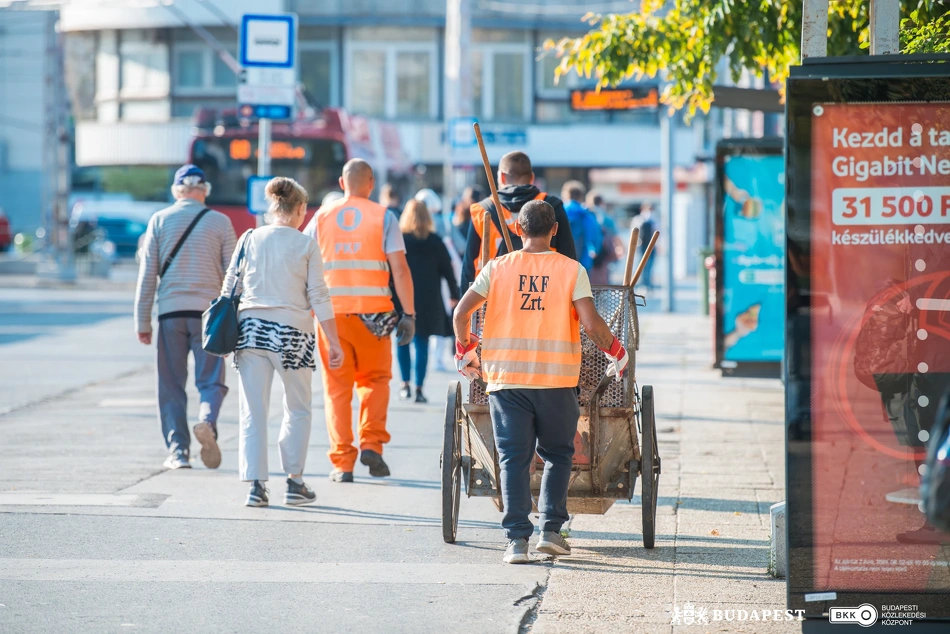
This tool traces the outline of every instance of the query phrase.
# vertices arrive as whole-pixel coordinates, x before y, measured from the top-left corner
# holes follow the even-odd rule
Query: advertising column
[[[798,198],[789,205],[789,295],[788,475],[791,603],[814,615],[851,603],[873,605],[881,620],[950,618],[950,535],[930,526],[920,508],[920,485],[928,443],[942,396],[950,390],[950,102],[904,103],[886,98],[930,83],[946,92],[946,79],[903,78],[886,81],[862,78],[791,82],[789,188]]]
[[[785,167],[781,139],[737,139],[720,142],[717,147],[718,200],[716,225],[717,297],[716,332],[716,363],[725,375],[779,377],[784,344],[784,257]]]

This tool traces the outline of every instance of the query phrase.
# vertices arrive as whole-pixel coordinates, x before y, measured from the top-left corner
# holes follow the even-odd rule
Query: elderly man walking
[[[157,293],[158,311],[158,328],[156,340],[158,409],[164,437],[169,454],[163,465],[169,469],[190,468],[190,437],[188,424],[186,390],[188,353],[193,354],[195,365],[195,383],[200,395],[198,422],[194,427],[195,436],[201,445],[201,460],[209,468],[218,468],[222,459],[216,440],[218,413],[228,389],[225,384],[225,359],[206,354],[201,345],[202,313],[218,295],[235,246],[235,234],[230,221],[225,215],[207,208],[204,202],[212,189],[202,170],[194,165],[185,165],[176,172],[172,192],[176,202],[170,207],[158,212],[150,219],[142,248],[134,312],[137,336],[142,345],[152,344],[152,309]]]

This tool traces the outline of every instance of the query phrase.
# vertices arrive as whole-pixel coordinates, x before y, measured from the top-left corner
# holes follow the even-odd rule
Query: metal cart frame
[[[657,493],[661,464],[657,446],[653,388],[647,384],[639,388],[635,379],[636,355],[639,345],[638,302],[642,297],[635,294],[631,286],[594,286],[593,291],[595,306],[615,335],[622,341],[630,356],[628,369],[622,381],[603,382],[607,364],[604,355],[582,330],[582,363],[579,384],[579,404],[581,408],[568,495],[569,513],[603,514],[619,499],[632,500],[638,475],[641,481],[643,544],[647,549],[654,548]],[[467,497],[491,497],[498,509],[503,510],[500,488],[500,472],[487,396],[479,382],[470,385],[468,402],[463,402],[461,382],[454,381],[449,384],[445,414],[441,463],[442,525],[444,542],[453,544],[457,534],[461,492],[464,488]],[[530,482],[536,501],[540,486],[542,469],[533,469]],[[474,332],[480,336],[484,313],[484,308],[474,318]],[[535,466],[544,466],[537,456]]]

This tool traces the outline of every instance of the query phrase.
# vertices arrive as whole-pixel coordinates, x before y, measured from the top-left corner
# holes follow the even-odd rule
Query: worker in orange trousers
[[[386,427],[392,372],[392,346],[389,335],[395,328],[399,344],[408,343],[414,335],[415,321],[412,279],[406,258],[404,241],[395,215],[368,198],[375,186],[373,170],[364,160],[354,159],[346,163],[339,181],[344,197],[320,208],[304,231],[318,241],[324,262],[324,271],[332,302],[344,359],[342,368],[329,368],[328,343],[321,333],[319,341],[330,448],[328,454],[334,468],[329,477],[334,482],[353,482],[353,471],[358,456],[373,477],[388,477],[391,471],[382,456],[383,446],[391,439]],[[360,402],[357,430],[359,450],[354,446],[352,399],[354,385]],[[402,313],[395,311],[390,284],[390,274],[402,308]]]

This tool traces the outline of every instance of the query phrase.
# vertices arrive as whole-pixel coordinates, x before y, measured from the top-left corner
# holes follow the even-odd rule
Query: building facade
[[[227,0],[182,0],[139,7],[100,0],[73,0],[62,7],[60,27],[66,34],[70,96],[76,120],[76,162],[82,169],[76,186],[115,187],[109,183],[136,183],[135,197],[151,197],[168,189],[159,187],[168,177],[169,169],[185,161],[193,134],[192,115],[198,107],[230,108],[236,106],[236,77],[216,47],[236,56],[238,43],[237,27],[243,13],[295,12],[299,19],[298,50],[299,79],[319,103],[395,125],[403,150],[416,169],[414,187],[430,186],[440,191],[447,150],[443,100],[445,57],[446,0]],[[530,154],[542,187],[556,193],[567,179],[577,179],[605,190],[610,202],[625,210],[659,199],[660,125],[657,111],[573,112],[569,90],[594,84],[574,74],[554,82],[555,56],[543,53],[544,41],[582,35],[589,26],[581,21],[590,4],[582,0],[534,0],[530,3],[495,0],[472,0],[471,75],[472,109],[485,134],[489,159],[494,163],[506,152],[517,149]],[[695,271],[693,248],[704,241],[709,173],[698,159],[711,154],[710,123],[700,116],[687,128],[677,116],[674,132],[674,155],[680,177],[678,204],[694,222],[693,237],[683,244],[682,271]],[[456,149],[452,159],[458,165],[481,166],[477,148]],[[625,1],[599,3],[598,11],[630,11],[634,6]],[[480,167],[472,167],[472,180],[481,180]]]

